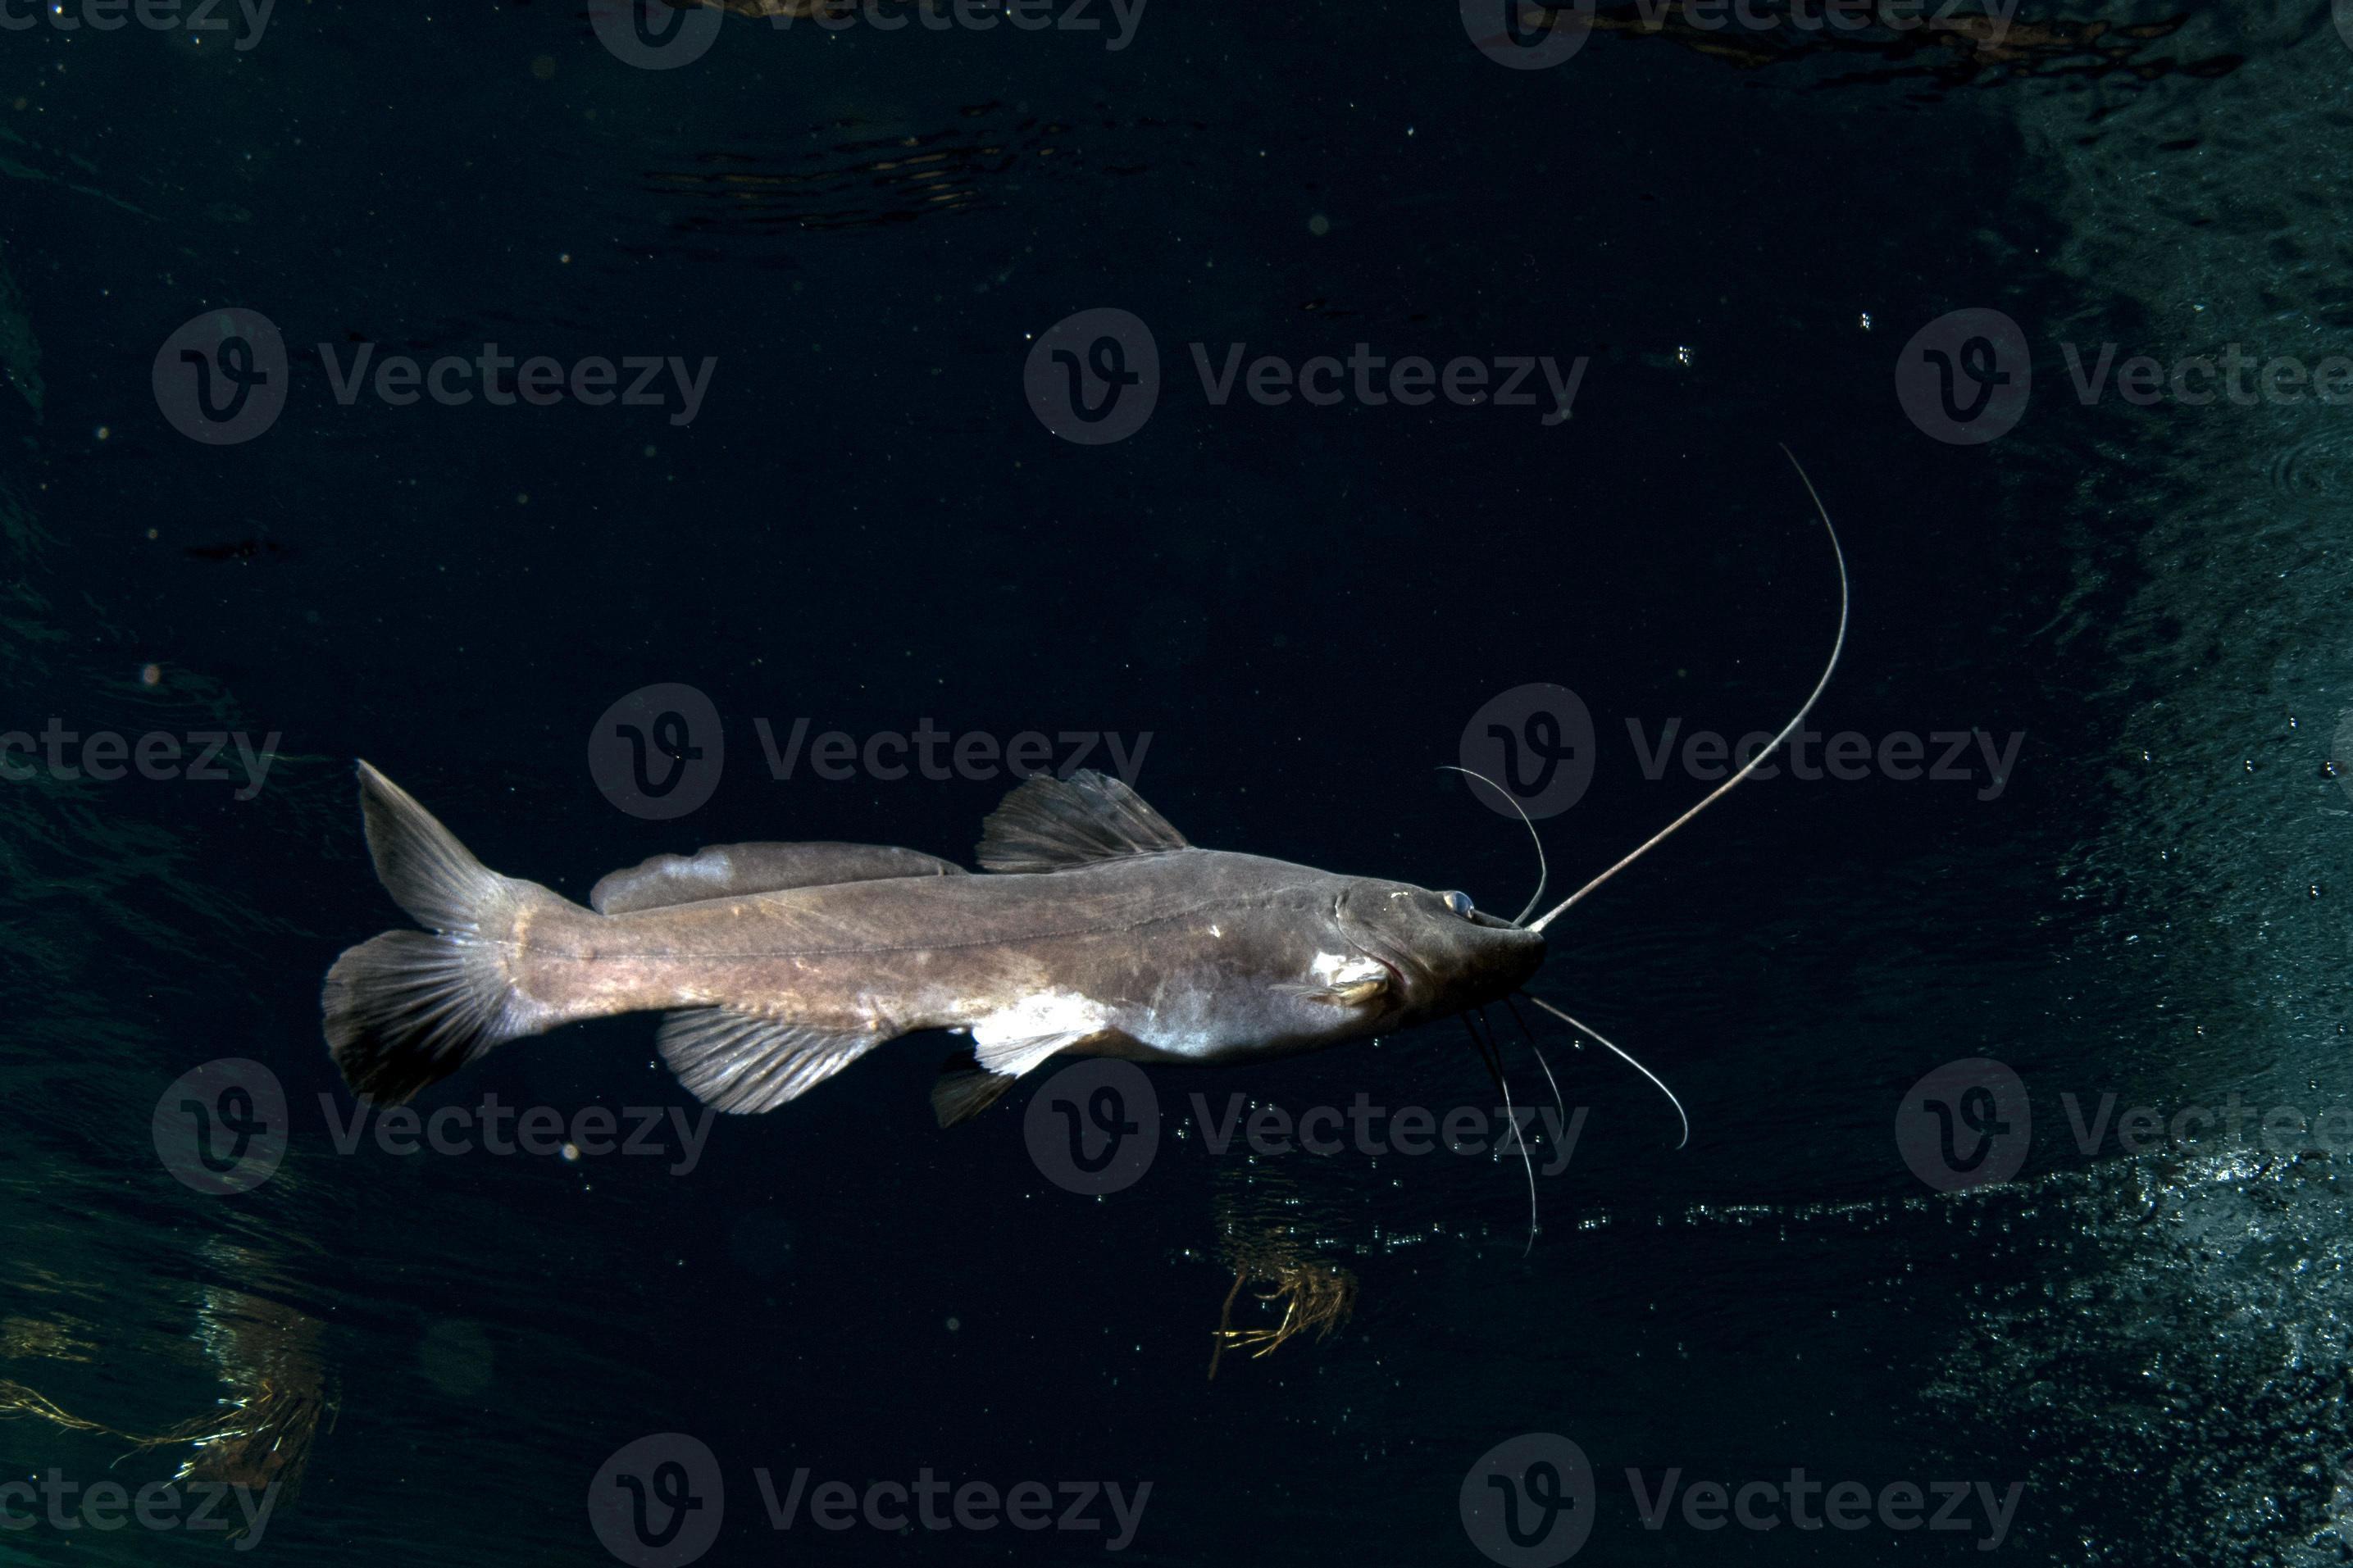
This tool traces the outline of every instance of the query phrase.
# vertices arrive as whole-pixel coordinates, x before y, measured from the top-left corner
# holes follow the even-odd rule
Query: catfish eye
[[[1446,907],[1457,916],[1467,918],[1473,912],[1473,900],[1466,894],[1460,891],[1449,891],[1441,895]]]

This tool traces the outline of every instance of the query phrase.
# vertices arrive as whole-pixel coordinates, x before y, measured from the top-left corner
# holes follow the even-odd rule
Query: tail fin
[[[353,1090],[382,1104],[400,1104],[505,1040],[536,1032],[554,1020],[514,981],[515,937],[528,911],[571,907],[544,887],[491,873],[413,798],[363,760],[358,765],[366,836],[377,875],[396,903],[433,932],[390,931],[343,952],[328,973],[322,994],[324,1026],[332,1055]]]

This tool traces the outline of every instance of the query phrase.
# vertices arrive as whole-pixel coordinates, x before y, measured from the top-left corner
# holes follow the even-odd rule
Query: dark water
[[[15,1493],[0,1560],[2324,1563],[2353,1501],[2353,1192],[2345,1187],[2347,798],[2334,759],[2353,685],[2345,405],[2078,395],[2106,343],[2168,368],[2233,346],[2298,368],[2348,352],[2353,52],[2316,0],[2184,15],[2159,4],[2032,8],[1926,33],[1604,10],[1574,58],[1517,69],[1501,16],[1468,24],[1452,6],[1039,11],[1043,30],[892,7],[839,27],[659,10],[651,55],[607,1],[368,8],[284,0],[257,26],[0,10],[0,1461]],[[702,844],[817,838],[900,844],[965,860],[1011,778],[775,775],[757,724],[1142,745],[1135,788],[1194,841],[1471,893],[1509,914],[1535,868],[1525,833],[1449,773],[1483,703],[1528,682],[1571,688],[1591,715],[1590,788],[1541,824],[1556,900],[1709,787],[1677,763],[1648,775],[1630,731],[1771,731],[1819,674],[1837,619],[1836,577],[1785,441],[1822,491],[1853,575],[1845,658],[1810,726],[1863,737],[2023,734],[1999,782],[1971,741],[1959,780],[1893,775],[1753,781],[1553,926],[1536,994],[1625,1045],[1674,1089],[1694,1127],[1630,1069],[1528,1012],[1575,1126],[1519,1156],[1220,1150],[1229,1105],[1493,1108],[1497,1087],[1451,1022],[1276,1063],[1151,1073],[1163,1135],[1133,1185],[1100,1196],[1059,1181],[1028,1135],[1051,1071],[944,1132],[924,1095],[946,1042],[906,1041],[770,1115],[708,1124],[655,1056],[651,1018],[516,1043],[418,1101],[475,1129],[486,1101],[541,1110],[659,1110],[658,1153],[393,1152],[327,1058],[318,980],[340,950],[396,921],[360,841],[352,759],[364,755],[427,802],[491,866],[582,899],[598,876]],[[1369,353],[1582,363],[1569,418],[1539,372],[1533,404],[1216,401],[1213,375],[1235,342],[1293,365]],[[1025,391],[1031,346],[1072,312],[1128,311],[1156,343],[1157,404],[1124,440]],[[629,692],[683,682],[717,714],[708,799],[658,821],[598,782],[608,709]],[[2031,399],[2007,435],[1897,393],[1908,342],[1948,311],[2001,312],[2031,349]],[[388,358],[675,358],[646,387],[663,401],[386,401],[373,365]],[[237,735],[214,780],[79,769],[81,739]],[[900,1527],[890,1483],[1041,1484],[1043,1529],[959,1521],[952,1491]],[[1327,1336],[1232,1347],[1205,1377],[1230,1289],[1229,1328],[1271,1329],[1285,1289],[1345,1303]],[[218,416],[244,363],[223,340],[272,323],[286,347],[247,441]],[[155,1529],[85,1489],[151,1484],[156,1518],[270,1506],[265,1525]],[[1945,1063],[1990,1058],[2016,1075],[2017,1106],[1915,1085]],[[1555,1108],[1508,1015],[1491,1009],[1514,1102]],[[172,1152],[205,1136],[247,1190],[215,1193]],[[1699,1483],[1748,1484],[1750,1523],[1685,1508]],[[282,1090],[238,1145],[223,1085]],[[1790,1478],[1869,1500],[1829,1529]],[[860,1500],[826,1529],[809,1511],[829,1482]],[[2242,1137],[2177,1113],[2253,1106]]]

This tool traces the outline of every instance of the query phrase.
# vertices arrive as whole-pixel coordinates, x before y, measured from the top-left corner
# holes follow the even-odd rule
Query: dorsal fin
[[[891,847],[820,842],[754,843],[705,847],[691,858],[666,853],[604,877],[591,891],[590,903],[601,914],[617,915],[639,910],[808,887],[901,878],[965,874],[961,867],[919,852]]]
[[[1187,848],[1187,841],[1122,781],[1082,769],[1065,780],[1039,773],[1015,788],[986,821],[976,857],[986,869],[995,872],[1050,872],[1121,857]]]

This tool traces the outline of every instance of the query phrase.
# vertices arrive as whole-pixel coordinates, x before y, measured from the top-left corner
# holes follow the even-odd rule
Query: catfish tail
[[[536,915],[569,913],[596,919],[543,886],[491,872],[406,793],[363,760],[358,765],[365,832],[377,876],[396,902],[429,931],[389,931],[344,952],[328,972],[322,997],[325,1035],[332,1056],[352,1090],[383,1105],[400,1104],[508,1039],[539,1032],[561,1020],[524,991],[515,970],[524,929]]]

